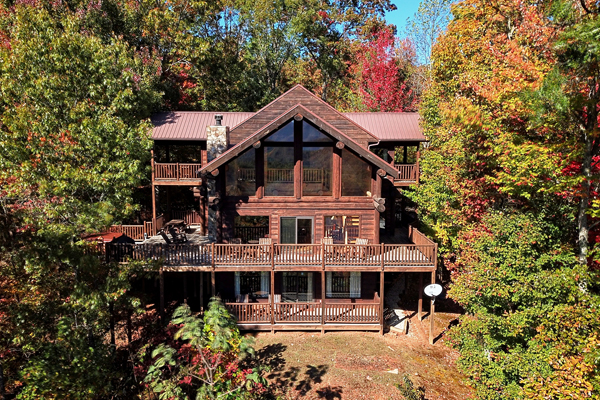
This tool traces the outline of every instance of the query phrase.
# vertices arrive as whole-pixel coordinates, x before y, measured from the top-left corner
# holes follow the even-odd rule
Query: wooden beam
[[[299,113],[295,115],[294,118],[295,121],[302,121],[304,117],[303,116],[303,115]]]
[[[213,176],[216,177],[218,176],[220,171],[219,172],[219,168],[216,169],[211,172],[212,177]]]
[[[345,146],[345,144],[343,142],[339,141],[336,144],[336,148],[340,149],[340,150],[344,148]]]
[[[258,141],[253,144],[253,148],[256,149],[260,148],[261,146],[261,142],[260,140]]]
[[[275,277],[275,273],[273,269],[272,268],[270,275],[270,279],[271,283],[270,284],[270,297],[271,317],[271,325],[272,327],[275,323],[275,318],[274,314],[275,310],[274,303],[274,297]]]
[[[204,272],[200,272],[199,294],[200,298],[199,301],[200,299],[199,307],[200,305],[200,310],[203,311],[204,307]]]
[[[333,152],[333,166],[332,177],[333,181],[332,183],[333,195],[334,199],[339,199],[341,196],[342,167],[341,153],[341,149],[336,147]]]
[[[379,175],[381,177],[385,177],[387,175],[386,171],[385,171],[382,169],[378,169],[377,171],[377,175]]]

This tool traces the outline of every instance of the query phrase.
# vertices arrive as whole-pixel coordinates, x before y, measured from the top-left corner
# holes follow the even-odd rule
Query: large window
[[[333,244],[345,244],[354,243],[356,239],[360,236],[360,218],[357,216],[344,216],[339,215],[335,216],[325,216],[325,237],[333,237]]]
[[[326,298],[361,298],[361,272],[326,272]]]
[[[371,191],[371,165],[352,153],[352,152],[343,148],[342,153],[342,196],[367,196],[367,192]]]
[[[313,301],[313,272],[283,272],[283,281],[282,300],[285,302],[309,302]]]
[[[269,295],[269,287],[270,285],[269,272],[235,272],[234,287],[236,299],[237,302],[246,302],[254,298],[267,298]]]
[[[316,128],[307,122],[303,120],[303,133],[302,138],[303,146],[302,150],[303,168],[303,196],[332,196],[332,176],[333,154],[333,142],[331,138],[322,133]]]
[[[252,148],[228,163],[226,167],[226,194],[229,196],[254,196],[256,192],[255,159],[255,150]]]
[[[269,234],[269,216],[237,216],[234,220],[234,238],[239,239],[242,243],[257,242],[261,238],[267,237]]]
[[[292,120],[272,135],[265,139],[265,196],[294,196],[294,163],[294,121]]]

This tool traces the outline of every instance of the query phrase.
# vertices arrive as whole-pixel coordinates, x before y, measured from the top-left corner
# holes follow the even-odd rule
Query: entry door
[[[309,217],[281,217],[280,235],[282,244],[309,244],[313,242],[313,218]]]

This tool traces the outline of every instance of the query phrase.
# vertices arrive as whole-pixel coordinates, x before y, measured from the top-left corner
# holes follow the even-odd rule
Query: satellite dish
[[[430,297],[435,297],[441,294],[442,290],[442,286],[438,284],[431,284],[427,286],[426,286],[424,290],[425,294]]]

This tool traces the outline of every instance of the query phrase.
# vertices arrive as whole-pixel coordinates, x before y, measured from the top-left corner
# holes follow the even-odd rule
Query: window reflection
[[[366,196],[368,191],[371,189],[371,165],[362,160],[351,152],[343,148],[342,153],[342,196]]]

